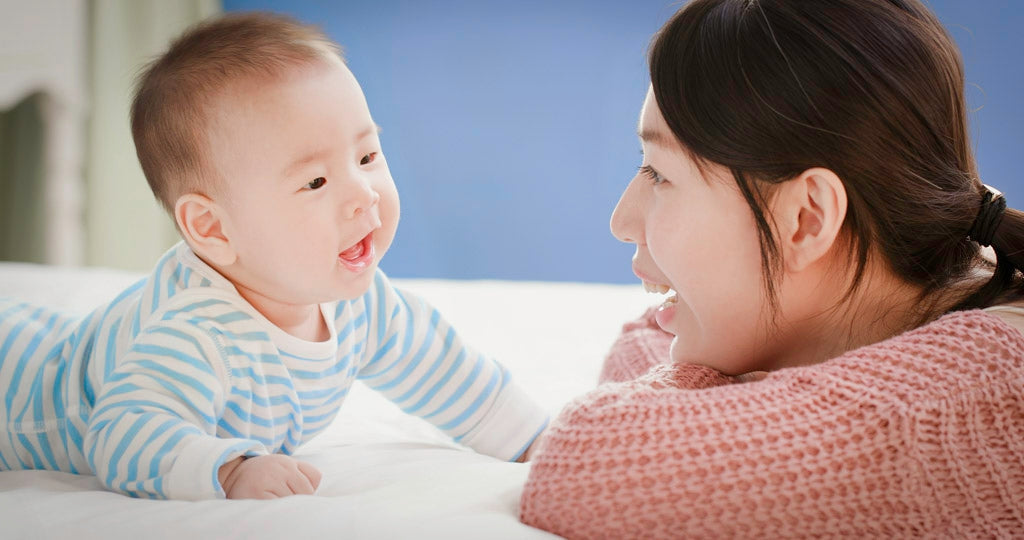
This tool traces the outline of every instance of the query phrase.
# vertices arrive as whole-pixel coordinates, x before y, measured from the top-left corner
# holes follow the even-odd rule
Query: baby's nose
[[[380,194],[368,185],[364,184],[360,184],[356,189],[347,202],[343,213],[346,217],[351,218],[360,216],[378,203],[380,199]]]

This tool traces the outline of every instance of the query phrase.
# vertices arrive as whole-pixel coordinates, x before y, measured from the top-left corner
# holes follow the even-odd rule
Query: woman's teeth
[[[671,290],[668,286],[661,284],[657,284],[644,281],[642,283],[644,288],[646,292],[661,294],[666,294]]]
[[[675,291],[666,285],[647,282],[643,281],[642,283],[644,288],[647,292],[661,294],[670,294],[663,302],[662,306],[666,306],[671,304],[675,304],[678,300],[678,296]]]

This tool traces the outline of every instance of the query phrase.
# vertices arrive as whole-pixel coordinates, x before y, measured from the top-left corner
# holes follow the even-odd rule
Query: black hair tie
[[[984,247],[990,246],[996,231],[1003,217],[1006,207],[1006,200],[1001,192],[987,185],[982,185],[986,190],[982,199],[978,214],[968,233],[968,237]]]

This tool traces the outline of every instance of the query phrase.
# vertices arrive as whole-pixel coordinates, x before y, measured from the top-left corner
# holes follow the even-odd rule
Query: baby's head
[[[398,197],[377,136],[378,131],[357,81],[342,61],[337,47],[319,31],[282,16],[260,13],[219,17],[190,29],[140,75],[131,113],[132,131],[140,163],[156,198],[174,219],[183,238],[197,254],[235,284],[244,297],[291,304],[311,304],[359,296],[368,289],[378,261],[392,241],[399,217]]]

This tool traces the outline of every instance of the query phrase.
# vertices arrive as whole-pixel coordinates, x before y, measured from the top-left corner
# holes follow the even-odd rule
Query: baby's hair
[[[138,78],[131,110],[131,128],[138,158],[153,194],[171,215],[177,198],[186,193],[204,193],[215,188],[215,172],[210,169],[206,135],[209,108],[219,94],[229,85],[243,79],[274,79],[294,67],[332,60],[342,61],[340,49],[318,29],[282,15],[258,12],[220,16],[197,24],[171,43],[168,50],[145,67]]]
[[[755,0],[693,0],[668,21],[656,37],[650,50],[650,72],[654,96],[671,131],[698,164],[714,163],[726,167],[750,206],[759,229],[768,308],[777,309],[776,280],[783,263],[766,206],[774,187],[813,167],[827,167],[843,180],[849,203],[842,233],[854,266],[854,277],[848,295],[861,284],[869,257],[877,254],[902,280],[922,287],[922,322],[934,315],[942,291],[966,281],[974,270],[986,265],[977,243],[968,238],[986,190],[978,176],[970,144],[964,93],[964,70],[958,49],[937,18],[918,0],[833,0],[814,2]],[[991,241],[999,260],[993,280],[960,301],[953,309],[983,307],[1020,291],[1019,269],[1024,263],[1024,213],[1008,208]],[[998,187],[999,179],[986,181]]]

